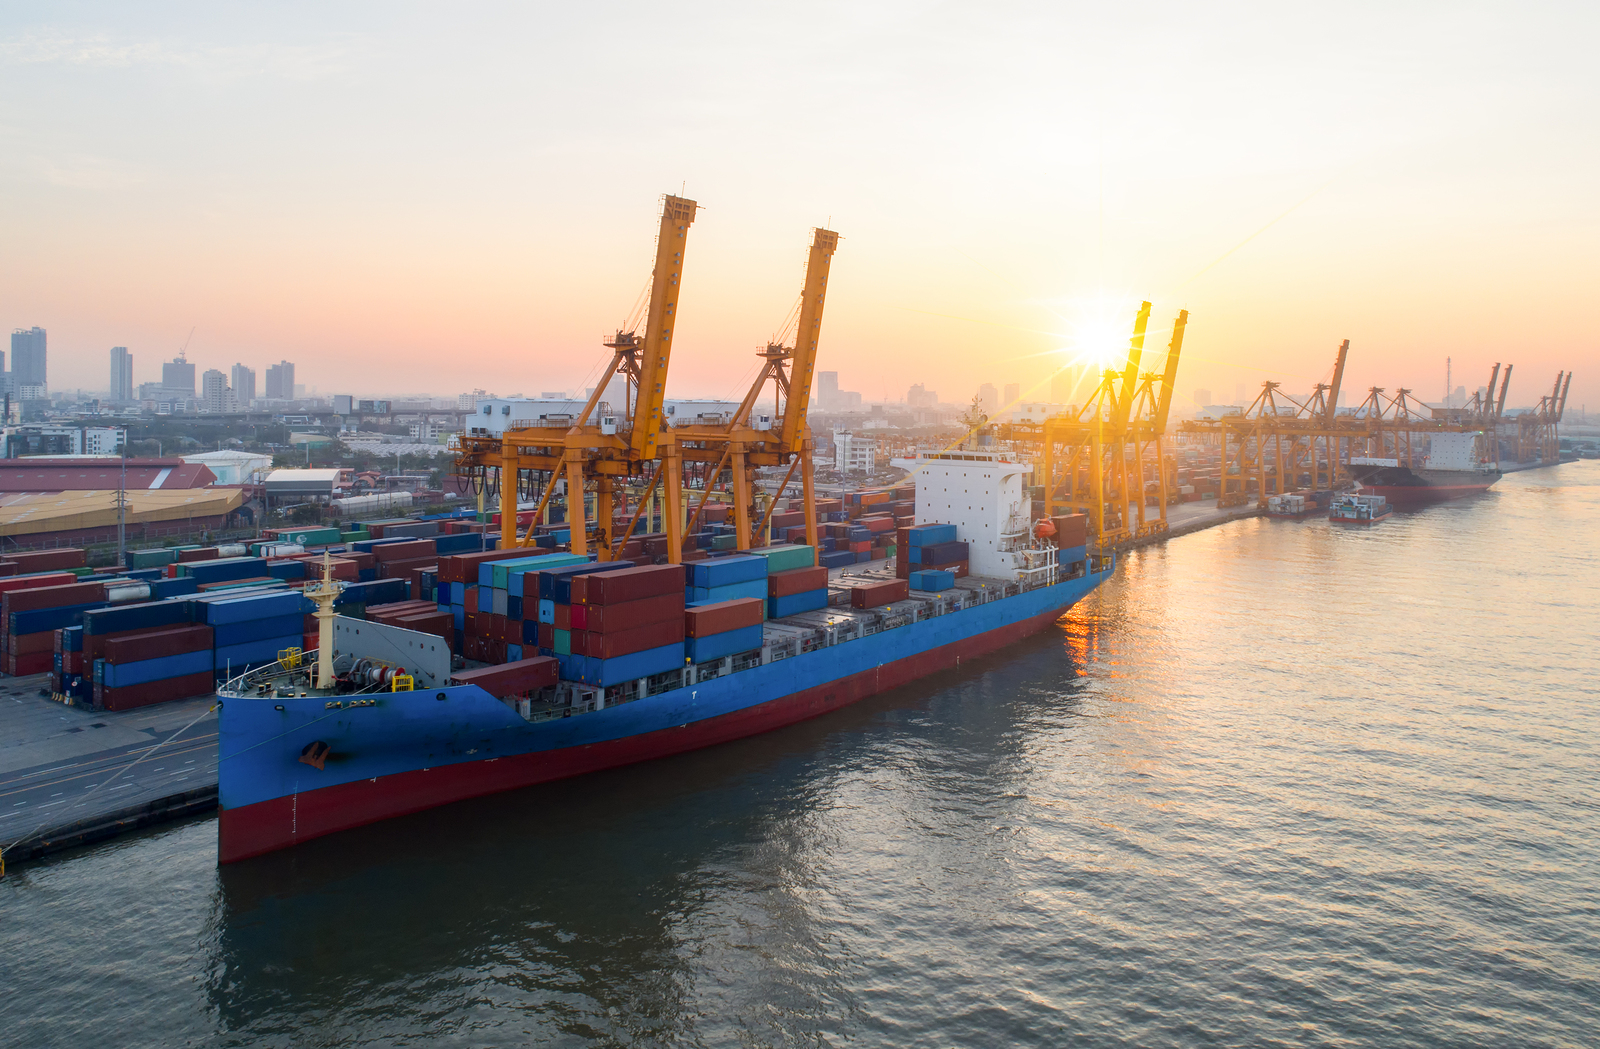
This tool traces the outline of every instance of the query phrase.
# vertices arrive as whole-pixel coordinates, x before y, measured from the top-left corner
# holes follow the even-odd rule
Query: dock
[[[56,702],[48,693],[49,674],[0,678],[0,835],[6,866],[76,846],[87,844],[188,815],[215,811],[218,796],[217,724],[213,697],[202,697],[115,713]]]

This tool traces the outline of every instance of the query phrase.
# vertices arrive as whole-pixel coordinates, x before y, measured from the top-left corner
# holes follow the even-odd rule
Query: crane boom
[[[675,324],[687,231],[697,212],[696,201],[669,195],[664,200],[639,370],[638,389],[630,441],[631,454],[635,460],[655,459],[663,420],[662,415],[671,344]]]
[[[1174,324],[1172,336],[1169,345],[1164,373],[1158,399],[1154,433],[1159,436],[1166,431],[1171,401],[1187,319],[1187,310],[1180,310]]]
[[[1564,414],[1564,410],[1571,383],[1572,373],[1568,371],[1561,391],[1559,403],[1556,408],[1555,421],[1559,422]]]
[[[814,239],[809,254],[790,370],[788,394],[781,435],[782,451],[799,452],[805,434],[808,409],[826,294],[831,258],[837,247],[838,233],[819,228],[814,231]]]
[[[1137,315],[1133,333],[1130,340],[1125,369],[1122,379],[1121,392],[1118,398],[1116,421],[1119,432],[1126,429],[1133,402],[1143,345],[1152,303],[1144,301]]]
[[[1336,415],[1343,375],[1349,347],[1349,339],[1344,339],[1336,355],[1336,361],[1331,383],[1327,392],[1327,399],[1324,409],[1324,416],[1323,423],[1325,427],[1332,427]]]
[[[1509,382],[1514,365],[1507,363],[1502,379],[1501,387],[1496,405],[1495,416],[1497,422],[1502,417],[1509,386]]]

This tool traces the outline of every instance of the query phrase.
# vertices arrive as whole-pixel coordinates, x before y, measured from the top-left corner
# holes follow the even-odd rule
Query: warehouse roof
[[[106,527],[117,525],[117,489],[49,492],[9,493],[0,503],[0,535],[15,535]],[[238,488],[207,488],[195,490],[130,490],[126,492],[128,501],[127,524],[137,524],[200,517],[222,516],[240,507],[245,501],[244,493]]]
[[[117,489],[122,475],[122,460],[118,457],[75,457],[70,458],[34,457],[0,460],[0,491],[17,492],[51,492]],[[177,458],[129,458],[127,462],[126,486],[127,490],[178,490],[202,488],[216,481],[215,474],[202,463],[189,463]]]

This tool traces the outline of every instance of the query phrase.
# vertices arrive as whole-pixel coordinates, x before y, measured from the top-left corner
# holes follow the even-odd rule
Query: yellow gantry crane
[[[573,552],[588,553],[590,523],[585,516],[585,490],[592,479],[596,494],[595,535],[597,557],[609,561],[616,547],[611,538],[614,487],[618,479],[639,476],[660,457],[665,417],[663,413],[670,353],[677,315],[688,229],[696,217],[697,203],[671,194],[663,200],[648,307],[640,330],[620,331],[603,343],[614,352],[581,412],[570,419],[545,419],[542,425],[508,426],[499,437],[462,435],[457,473],[499,472],[502,547],[532,544],[534,526],[519,536],[517,521],[521,479],[528,470],[543,476],[543,492],[534,517],[536,521],[558,488],[557,481],[564,474]],[[666,485],[666,523],[671,549],[676,549],[678,484]],[[602,400],[613,377],[625,376],[625,404],[613,407]],[[663,470],[657,465],[650,488],[660,484]]]

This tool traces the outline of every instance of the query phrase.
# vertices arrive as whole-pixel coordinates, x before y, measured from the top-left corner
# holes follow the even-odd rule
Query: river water
[[[20,1046],[313,1045],[945,1046],[1174,1045],[1600,1045],[1600,680],[1595,647],[1600,605],[1600,463],[1511,474],[1486,496],[1347,530],[1320,521],[1240,521],[1126,556],[1113,580],[1045,635],[966,668],[778,733],[705,752],[425,813],[218,870],[213,819],[192,821],[17,870],[0,883],[0,1044]]]

